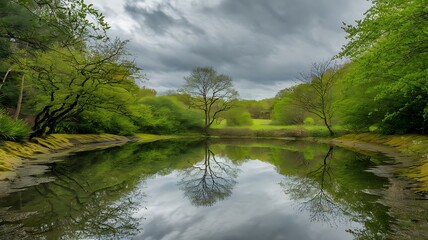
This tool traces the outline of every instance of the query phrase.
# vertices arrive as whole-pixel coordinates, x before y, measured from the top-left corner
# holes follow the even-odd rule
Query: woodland
[[[176,79],[183,82],[183,88],[159,96],[155,90],[144,87],[145,73],[135,63],[127,50],[128,40],[108,38],[109,25],[102,13],[82,0],[1,0],[0,5],[0,139],[21,141],[54,133],[109,133],[121,135],[131,135],[137,133],[170,134],[210,134],[210,129],[220,124],[225,127],[255,126],[261,118],[269,121],[270,126],[323,126],[327,137],[337,135],[336,129],[344,129],[348,132],[374,132],[384,134],[427,134],[428,119],[428,1],[375,0],[363,19],[343,26],[348,42],[337,56],[331,56],[331,60],[313,63],[299,78],[295,86],[281,90],[273,98],[260,100],[242,100],[234,87],[232,78],[225,73],[219,73],[213,67],[196,66],[185,79]]]

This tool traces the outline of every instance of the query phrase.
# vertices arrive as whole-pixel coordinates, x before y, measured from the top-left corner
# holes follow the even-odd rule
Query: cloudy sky
[[[231,76],[238,91],[243,99],[259,99],[272,97],[280,90],[294,84],[294,80],[299,73],[306,71],[312,62],[326,60],[337,54],[342,45],[346,43],[345,34],[341,28],[342,22],[351,23],[363,17],[363,13],[369,8],[370,4],[367,0],[116,0],[112,1],[102,0],[86,0],[101,10],[112,27],[110,35],[130,40],[129,49],[149,80],[144,83],[145,86],[156,89],[159,93],[180,88],[184,83],[183,77],[188,75],[192,69],[198,66],[212,66],[219,72]]]

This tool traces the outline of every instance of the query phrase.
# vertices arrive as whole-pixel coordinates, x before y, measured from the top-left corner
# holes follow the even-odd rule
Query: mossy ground
[[[87,144],[115,142],[125,142],[129,140],[127,137],[108,134],[53,134],[43,138],[34,138],[31,142],[27,142],[19,143],[21,142],[4,141],[0,142],[0,180],[8,178],[13,175],[13,171],[22,164],[23,159],[31,157],[36,154],[46,154],[71,148],[77,146]]]

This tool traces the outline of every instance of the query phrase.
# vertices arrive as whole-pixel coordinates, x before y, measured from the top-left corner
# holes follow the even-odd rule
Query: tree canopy
[[[353,107],[349,109],[351,118],[349,118],[351,123],[364,122],[364,118],[376,118],[377,125],[385,133],[425,133],[428,122],[428,39],[427,31],[428,19],[427,0],[410,1],[394,0],[377,0],[372,2],[372,6],[367,12],[363,20],[357,21],[356,25],[345,25],[344,29],[348,34],[349,43],[343,47],[339,57],[349,57],[353,63],[347,77],[349,90],[355,93],[355,89],[363,90],[370,98],[352,101]],[[352,94],[349,94],[352,100]]]
[[[204,128],[206,133],[211,125],[212,125],[218,116],[219,113],[229,110],[233,105],[238,96],[238,92],[233,87],[232,78],[226,75],[217,73],[217,71],[210,67],[198,67],[193,70],[189,76],[185,77],[186,82],[181,91],[182,93],[186,94],[190,97],[189,102],[191,107],[202,110],[204,113]]]
[[[7,123],[0,126],[0,139],[25,139],[30,132],[25,123],[19,120],[15,121],[6,115],[14,115],[24,120],[32,128],[31,137],[43,136],[47,134],[60,132],[77,133],[101,133],[130,134],[140,131],[159,133],[174,133],[191,130],[200,130],[201,116],[192,111],[185,111],[185,105],[172,98],[149,99],[157,94],[155,90],[138,86],[138,81],[144,77],[127,52],[127,41],[106,37],[109,27],[101,13],[83,0],[24,0],[0,1],[0,118]]]

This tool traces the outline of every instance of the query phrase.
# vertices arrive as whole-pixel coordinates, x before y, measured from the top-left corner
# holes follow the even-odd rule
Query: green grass
[[[222,136],[237,136],[241,137],[245,136],[252,137],[325,137],[329,136],[329,132],[325,126],[305,125],[274,125],[271,120],[267,119],[253,119],[253,125],[249,126],[235,126],[231,127],[226,125],[226,121],[222,121],[221,123],[215,123],[211,126],[212,134]],[[342,126],[337,126],[332,128],[338,135],[342,135],[347,132]]]
[[[179,138],[179,136],[173,135],[158,135],[152,134],[138,133],[133,135],[139,139],[138,142],[151,142],[155,141],[162,140],[170,139]]]

